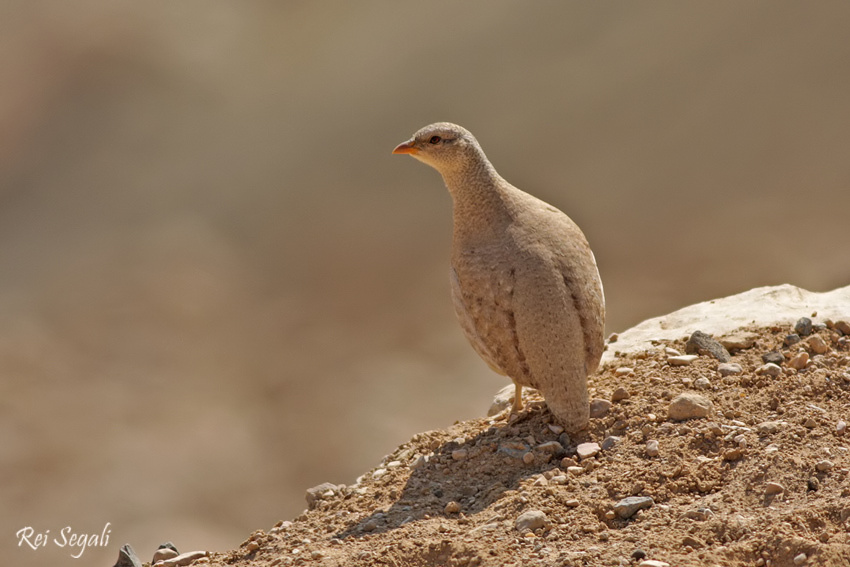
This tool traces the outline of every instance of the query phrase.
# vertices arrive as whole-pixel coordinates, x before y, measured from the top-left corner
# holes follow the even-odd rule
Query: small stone
[[[650,497],[644,497],[635,496],[622,499],[614,505],[614,511],[621,519],[627,519],[634,515],[638,510],[650,508],[654,505],[654,500]]]
[[[451,501],[446,504],[444,510],[445,514],[458,514],[461,510],[461,506],[455,501]]]
[[[808,338],[807,343],[810,349],[816,354],[824,354],[828,352],[829,348],[823,338],[818,335],[814,335]]]
[[[202,558],[210,556],[208,551],[194,551],[181,554],[176,557],[160,562],[156,567],[184,567],[192,564]]]
[[[719,374],[724,377],[732,375],[737,375],[743,372],[741,365],[737,363],[728,362],[726,363],[720,363],[717,368]]]
[[[494,397],[488,410],[487,415],[491,417],[499,414],[512,406],[515,393],[515,384],[509,384],[498,391]]]
[[[808,364],[810,359],[808,353],[804,351],[798,353],[794,356],[788,361],[788,366],[797,370],[801,370],[805,368]]]
[[[760,435],[769,435],[777,433],[781,430],[783,423],[776,421],[768,421],[760,423],[755,427]]]
[[[788,347],[792,346],[800,342],[801,340],[800,336],[795,333],[794,334],[790,334],[785,337],[783,341],[783,344]]]
[[[762,361],[766,364],[771,363],[777,365],[781,365],[785,360],[785,356],[780,352],[776,351],[772,351],[762,355]]]
[[[793,558],[793,561],[795,565],[800,565],[804,564],[807,560],[808,558],[806,554],[805,553],[801,553],[799,554]]]
[[[847,423],[843,420],[839,420],[836,425],[836,434],[840,436],[844,435],[846,431],[847,427]]]
[[[570,466],[565,470],[569,473],[577,476],[582,474],[586,471],[583,467],[577,466]]]
[[[563,433],[564,429],[561,425],[555,424],[548,424],[548,428],[552,433],[556,435],[561,435],[559,434]]]
[[[744,453],[741,448],[735,448],[727,450],[723,454],[723,460],[728,461],[734,461],[739,460],[743,457]]]
[[[809,417],[804,420],[803,425],[805,427],[809,429],[814,429],[817,425],[817,423],[813,418]]]
[[[600,448],[604,451],[610,451],[616,444],[620,442],[621,438],[617,436],[607,436],[603,441]]]
[[[723,345],[709,335],[701,331],[697,330],[692,333],[685,346],[685,352],[689,354],[694,354],[711,356],[722,362],[728,362],[731,358],[729,353]]]
[[[377,529],[378,528],[378,524],[376,520],[372,519],[370,519],[362,526],[362,530],[365,532],[371,532]]]
[[[561,455],[565,453],[563,446],[557,441],[550,441],[537,445],[536,449],[542,452],[553,455]]]
[[[659,455],[659,448],[657,440],[649,440],[646,444],[646,452],[647,456],[651,457],[655,457]]]
[[[641,560],[645,558],[647,554],[646,553],[646,552],[641,549],[636,549],[631,555],[632,558],[636,560]]]
[[[613,393],[611,398],[613,402],[619,402],[628,399],[630,396],[629,392],[623,387],[618,387]]]
[[[828,460],[822,460],[815,465],[816,469],[820,472],[829,472],[834,467],[834,463]]]
[[[765,494],[770,495],[781,494],[785,492],[785,488],[782,484],[775,482],[768,482],[765,486]]]
[[[681,356],[682,354],[681,352],[677,350],[670,347],[665,347],[664,351],[667,356]]]
[[[564,475],[554,475],[550,480],[551,483],[557,485],[566,485],[568,482],[568,478]]]
[[[682,541],[682,546],[689,546],[695,549],[699,549],[705,546],[705,543],[701,540],[693,536],[685,535]]]
[[[630,367],[620,367],[615,370],[615,375],[620,377],[629,375],[634,374],[634,368]]]
[[[468,456],[468,451],[465,449],[457,449],[452,452],[452,460],[458,461],[465,460]]]
[[[772,377],[779,377],[782,373],[781,367],[774,363],[770,362],[765,364],[761,366],[756,370],[756,374],[760,375],[764,375]]]
[[[694,387],[698,389],[705,390],[711,388],[711,383],[709,379],[704,377],[699,377],[694,382]]]
[[[725,348],[730,351],[737,350],[745,350],[753,347],[758,338],[758,334],[750,332],[741,332],[729,335],[718,340],[719,343]]]
[[[606,342],[613,343],[617,342],[619,335],[616,333],[611,333],[608,338]]]
[[[602,418],[606,416],[611,408],[612,402],[602,399],[593,399],[590,403],[590,418]]]
[[[712,402],[708,399],[700,395],[692,393],[682,393],[675,397],[670,403],[668,407],[668,415],[670,419],[678,421],[695,418],[705,418],[710,414],[712,407]]]
[[[807,317],[801,317],[795,324],[794,329],[795,333],[801,336],[801,337],[810,335],[812,332],[812,320]]]
[[[254,552],[258,550],[260,546],[258,542],[254,541],[249,541],[245,546],[245,550],[246,554],[249,554]]]
[[[678,356],[672,356],[667,358],[667,363],[671,366],[687,366],[699,358],[697,355],[682,355]]]
[[[317,550],[315,550],[311,552],[311,559],[316,560],[320,559],[324,557],[324,555],[321,551]]]
[[[838,331],[843,335],[846,336],[850,335],[850,323],[844,320],[840,320],[834,323],[834,328]]]
[[[568,507],[574,508],[579,506],[581,502],[577,499],[569,499],[564,502],[564,504]]]
[[[639,565],[639,567],[670,567],[670,564],[659,560],[643,560]]]
[[[529,452],[527,452],[523,454],[522,459],[523,463],[527,465],[531,465],[533,463],[535,459],[533,453]]]
[[[601,449],[600,444],[593,442],[579,444],[576,448],[576,451],[580,459],[583,460],[593,457],[599,453]]]
[[[311,488],[307,489],[305,496],[308,506],[311,510],[319,500],[323,499],[328,492],[330,492],[332,496],[338,490],[338,486],[329,482],[325,482]]]
[[[699,509],[690,510],[685,513],[685,516],[691,519],[698,521],[704,521],[708,520],[712,515],[713,517],[713,512],[708,508],[697,508]]]
[[[126,544],[119,549],[119,556],[117,561],[113,567],[143,567],[141,562],[130,545]]]
[[[518,517],[515,522],[515,527],[520,533],[524,534],[545,527],[547,520],[546,514],[539,510],[528,510]]]
[[[152,565],[165,560],[171,559],[178,556],[179,552],[171,548],[165,547],[157,550],[153,555],[151,562]]]
[[[577,466],[578,464],[576,460],[570,457],[565,457],[561,460],[560,467],[565,470],[569,468],[570,467]]]
[[[816,477],[812,477],[807,480],[807,490],[810,491],[815,491],[819,490],[820,486],[820,482],[818,478]]]

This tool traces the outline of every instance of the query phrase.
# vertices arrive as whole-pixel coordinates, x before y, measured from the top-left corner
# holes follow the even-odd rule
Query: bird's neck
[[[456,246],[462,243],[471,244],[481,239],[489,239],[504,231],[511,219],[509,191],[510,185],[502,178],[486,159],[470,163],[465,167],[455,170],[441,173],[453,200],[454,239]]]

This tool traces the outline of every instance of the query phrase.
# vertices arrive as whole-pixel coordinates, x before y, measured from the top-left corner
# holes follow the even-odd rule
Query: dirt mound
[[[465,421],[445,430],[418,434],[350,486],[322,485],[308,491],[309,509],[293,522],[280,522],[268,532],[257,531],[237,550],[211,555],[212,565],[282,566],[287,565],[441,566],[446,565],[637,565],[652,560],[677,565],[850,565],[850,435],[844,435],[850,416],[850,337],[830,322],[795,340],[793,326],[743,329],[729,345],[732,356],[726,365],[707,354],[687,357],[685,340],[655,342],[649,350],[616,357],[589,381],[595,416],[588,431],[572,438],[559,428],[537,394],[530,392],[528,408],[517,416]],[[707,416],[675,421],[669,415],[678,411],[706,412]]]

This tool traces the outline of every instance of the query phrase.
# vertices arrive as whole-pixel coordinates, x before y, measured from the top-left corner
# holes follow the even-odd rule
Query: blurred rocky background
[[[618,3],[562,2],[172,2],[3,0],[0,6],[0,272],[0,547],[4,563],[20,565],[112,565],[119,545],[130,542],[145,561],[167,539],[183,550],[236,547],[251,531],[300,514],[305,488],[325,481],[349,483],[411,434],[483,414],[493,393],[505,383],[478,360],[454,321],[447,281],[451,199],[434,170],[389,151],[424,124],[452,120],[472,129],[503,176],[566,211],[582,226],[595,250],[608,298],[609,333],[697,301],[785,281],[819,292],[850,283],[850,3],[753,1]],[[17,529],[99,533],[111,523],[109,548],[88,549],[79,561],[52,544],[36,551],[17,546]]]

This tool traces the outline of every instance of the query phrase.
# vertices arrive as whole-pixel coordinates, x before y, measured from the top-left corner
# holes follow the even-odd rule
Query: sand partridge
[[[437,123],[422,128],[392,151],[396,154],[408,154],[436,169],[442,176],[453,200],[453,235],[450,276],[452,296],[457,317],[472,346],[494,371],[509,377],[516,386],[513,411],[522,409],[522,386],[539,389],[552,413],[569,432],[585,429],[590,419],[586,377],[597,368],[602,354],[605,312],[603,290],[595,259],[583,233],[572,220],[556,208],[512,186],[496,172],[471,132],[453,123]]]

